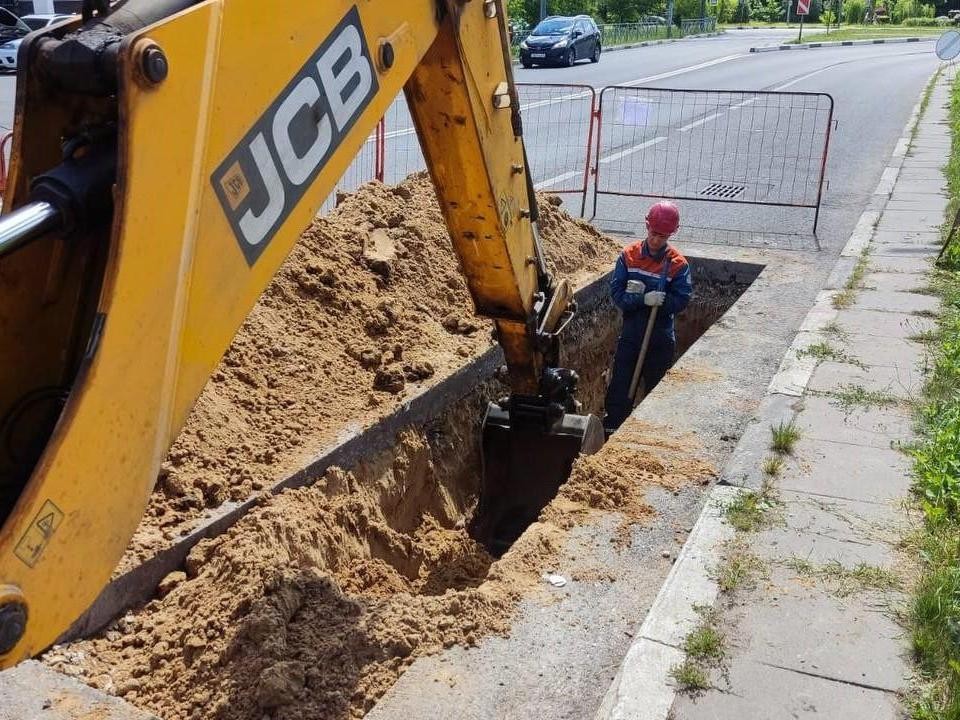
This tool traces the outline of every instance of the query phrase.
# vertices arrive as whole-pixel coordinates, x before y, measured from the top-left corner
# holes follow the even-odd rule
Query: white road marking
[[[583,173],[582,169],[577,171],[570,171],[562,174],[537,183],[535,185],[535,189],[539,190],[540,189],[551,186],[555,184],[574,177],[581,176]]]
[[[715,113],[693,122],[679,128],[679,132],[687,132],[692,129],[711,121],[725,114],[725,113]]]
[[[666,72],[637,79],[623,83],[621,85],[633,86],[656,81],[695,71],[727,62],[748,56],[748,53],[739,53],[734,55],[725,56],[708,61],[695,65],[689,66]]]
[[[600,159],[600,163],[604,164],[616,161],[642,150],[666,140],[667,136],[659,136],[652,139],[626,149],[607,156]]]

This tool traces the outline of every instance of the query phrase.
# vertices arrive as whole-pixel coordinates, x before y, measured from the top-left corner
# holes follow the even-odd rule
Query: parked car
[[[41,29],[73,16],[65,14],[46,14],[28,15],[18,18],[4,10],[3,12],[12,16],[17,22],[10,28],[10,32],[5,35],[0,32],[0,70],[13,71],[17,69],[17,56],[22,39],[30,32]],[[3,16],[0,14],[0,22],[3,22]],[[3,27],[8,27],[5,22]]]
[[[666,18],[659,16],[648,15],[641,17],[640,22],[641,24],[650,25],[662,25],[664,26],[668,24]]]
[[[520,44],[520,60],[523,67],[528,68],[534,65],[558,64],[569,66],[582,59],[588,59],[595,63],[599,61],[601,50],[601,38],[597,26],[589,16],[580,15],[575,17],[561,16],[550,16],[541,21]]]

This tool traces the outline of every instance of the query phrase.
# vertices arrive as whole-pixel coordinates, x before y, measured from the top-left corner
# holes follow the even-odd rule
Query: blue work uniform
[[[612,302],[623,312],[623,324],[615,355],[613,369],[605,401],[606,416],[604,424],[609,431],[618,428],[631,412],[633,403],[629,391],[636,363],[638,359],[651,308],[644,304],[644,292],[627,293],[627,282],[631,280],[643,281],[646,291],[665,291],[665,299],[657,314],[641,376],[648,393],[660,381],[673,363],[676,346],[674,316],[688,305],[693,292],[689,266],[685,257],[675,248],[668,244],[657,254],[651,254],[645,240],[635,242],[624,249],[618,258],[610,284]]]

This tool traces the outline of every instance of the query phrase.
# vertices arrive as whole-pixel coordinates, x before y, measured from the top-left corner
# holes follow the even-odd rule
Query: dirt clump
[[[491,346],[490,322],[476,317],[428,176],[420,172],[394,188],[375,182],[344,198],[337,210],[310,225],[238,332],[204,390],[164,462],[145,516],[116,572],[126,571],[188,532],[194,520],[227,501],[241,501],[299,469],[342,436],[372,423],[410,396],[442,378]],[[542,198],[541,228],[544,248],[550,267],[577,282],[611,267],[620,245]]]

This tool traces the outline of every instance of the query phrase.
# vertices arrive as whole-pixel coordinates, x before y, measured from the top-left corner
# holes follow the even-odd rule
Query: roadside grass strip
[[[937,332],[930,342],[933,364],[925,388],[918,419],[920,438],[911,450],[914,462],[914,495],[922,513],[922,523],[913,542],[919,572],[908,614],[911,643],[919,678],[910,697],[912,716],[917,720],[960,720],[960,248],[952,245],[943,256],[942,269],[935,274],[932,285],[943,300]],[[945,171],[951,198],[946,217],[953,217],[960,202],[960,80],[954,79],[951,93],[950,120],[952,135],[952,151]]]

